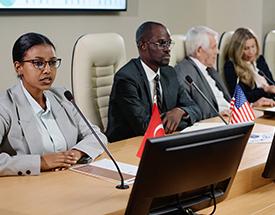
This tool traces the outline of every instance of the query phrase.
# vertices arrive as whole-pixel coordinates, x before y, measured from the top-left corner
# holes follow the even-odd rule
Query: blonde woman
[[[234,91],[236,85],[238,80],[249,102],[254,103],[260,105],[274,106],[275,90],[274,86],[271,86],[274,81],[272,75],[266,62],[263,56],[259,54],[260,49],[258,40],[251,30],[244,28],[238,28],[234,33],[229,44],[227,54],[227,60],[224,66],[224,71],[227,84],[229,88],[230,94],[233,95]]]

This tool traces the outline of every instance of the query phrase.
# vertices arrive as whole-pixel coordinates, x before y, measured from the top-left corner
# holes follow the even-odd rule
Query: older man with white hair
[[[218,73],[214,68],[218,51],[217,47],[218,33],[211,29],[207,27],[203,26],[199,26],[190,28],[186,35],[186,43],[185,41],[187,57],[177,65],[175,67],[178,79],[181,85],[183,85],[191,97],[197,104],[200,108],[204,119],[216,116],[218,112],[225,115],[229,113],[230,99],[230,95],[226,87]],[[186,76],[190,76],[196,85],[201,89],[217,111],[216,113],[205,100],[186,80]]]

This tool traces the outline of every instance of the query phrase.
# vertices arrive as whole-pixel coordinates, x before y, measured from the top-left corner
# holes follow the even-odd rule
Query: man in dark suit
[[[229,110],[231,97],[224,83],[218,73],[213,67],[216,61],[217,51],[218,53],[217,44],[218,34],[210,28],[204,26],[192,27],[187,33],[185,44],[186,49],[187,57],[177,65],[175,67],[176,72],[180,83],[187,91],[192,99],[197,103],[201,110],[203,119],[213,117],[217,115],[217,114],[197,91],[197,90],[186,81],[186,76],[189,75],[195,83],[205,95],[216,109],[216,110],[222,114],[227,115],[229,114]]]
[[[182,129],[201,119],[201,113],[198,107],[188,96],[184,89],[179,84],[174,69],[168,65],[170,58],[170,47],[172,43],[169,32],[162,24],[154,22],[144,22],[138,29],[136,33],[136,41],[140,57],[131,60],[115,74],[109,105],[108,120],[108,124],[106,134],[110,142],[116,141],[140,135],[144,135],[151,117],[154,98],[158,97],[158,103],[166,133],[170,133],[178,129]],[[157,74],[161,82],[155,80]],[[160,96],[156,95],[156,91],[160,92]]]

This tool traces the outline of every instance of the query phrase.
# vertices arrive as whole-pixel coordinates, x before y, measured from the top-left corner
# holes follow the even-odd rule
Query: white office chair
[[[228,83],[225,81],[224,72],[225,56],[232,36],[234,32],[235,31],[228,31],[230,32],[225,32],[221,35],[218,46],[219,52],[217,58],[217,70],[219,73],[221,77],[225,84]]]
[[[273,30],[269,32],[265,35],[263,46],[263,54],[268,65],[272,73],[272,76],[275,77],[275,30]]]
[[[170,61],[169,65],[174,67],[177,64],[183,60],[186,55],[185,50],[185,37],[184,35],[176,34],[175,35],[171,35],[171,38],[175,43],[174,47],[171,50],[170,55],[171,53]]]
[[[105,131],[107,124],[108,115],[109,97],[112,87],[114,74],[118,71],[118,69],[124,65],[126,61],[126,56],[124,40],[121,36],[115,33],[99,33],[97,34],[89,34],[81,36],[76,42],[74,46],[72,58],[72,88],[75,100],[75,101],[86,116],[91,122],[99,126],[102,131]]]

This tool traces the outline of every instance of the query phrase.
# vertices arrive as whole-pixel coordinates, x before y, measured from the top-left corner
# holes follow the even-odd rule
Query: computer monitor
[[[88,0],[54,0],[25,0],[0,0],[0,11],[9,11],[9,12],[17,10],[34,10],[32,11],[39,10],[50,10],[53,12],[54,10],[73,11],[79,10],[84,11],[105,11],[109,10],[116,11],[127,11],[127,0]]]
[[[226,196],[236,173],[244,150],[254,124],[255,123],[246,123],[242,124],[222,126],[209,129],[201,130],[157,138],[147,139],[134,184],[129,199],[125,214],[128,215],[163,214],[182,214],[178,211],[185,211],[191,214],[191,209],[194,211],[210,206],[213,202],[213,194],[215,197],[215,201],[219,202]]]
[[[265,178],[270,178],[274,180],[275,178],[275,135],[274,133],[273,141],[272,141],[270,150],[268,156],[265,166],[262,176]]]

